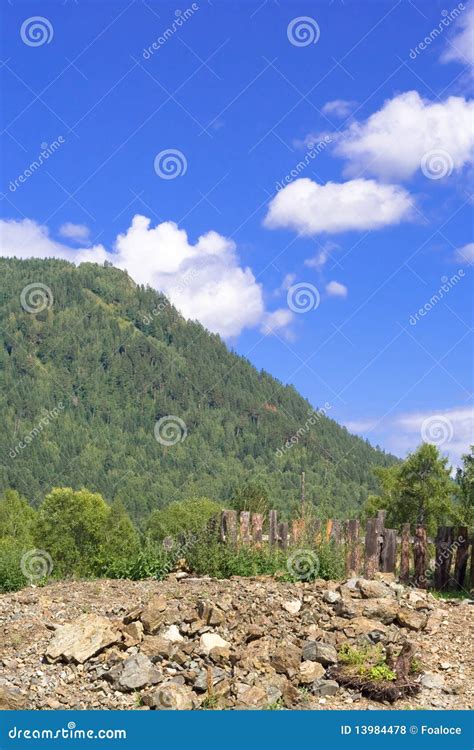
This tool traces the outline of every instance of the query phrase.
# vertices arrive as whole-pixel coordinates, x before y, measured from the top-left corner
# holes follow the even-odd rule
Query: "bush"
[[[27,581],[21,570],[21,559],[25,550],[21,542],[10,537],[5,537],[0,539],[0,592],[7,592],[16,591],[27,585]]]
[[[150,517],[148,524],[148,530],[151,540],[160,541],[167,537],[177,538],[185,532],[199,532],[203,530],[212,518],[220,514],[221,506],[217,503],[204,497],[171,502],[167,507],[161,510],[154,511]]]
[[[272,575],[285,570],[286,554],[280,550],[271,550],[267,545],[259,548],[248,545],[240,545],[224,544],[209,535],[200,537],[191,545],[185,551],[186,560],[192,571],[198,575],[207,575],[217,578],[228,578],[234,575],[239,576]]]

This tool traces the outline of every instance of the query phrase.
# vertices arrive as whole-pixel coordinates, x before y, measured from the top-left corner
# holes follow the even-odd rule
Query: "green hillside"
[[[379,451],[323,415],[316,417],[310,404],[295,391],[228,350],[220,338],[206,331],[200,324],[186,321],[163,297],[150,288],[139,287],[122,270],[90,264],[76,266],[60,260],[0,260],[2,283],[0,371],[2,383],[0,447],[2,456],[1,488],[15,488],[36,506],[53,486],[85,487],[101,493],[108,501],[121,498],[135,521],[143,521],[151,510],[187,496],[206,496],[226,503],[245,482],[258,482],[267,489],[272,506],[289,513],[298,505],[301,470],[306,472],[306,501],[315,505],[321,515],[345,516],[358,508],[376,487],[372,468],[390,464],[396,459]],[[55,301],[36,314],[24,311],[20,297],[27,284],[46,284]],[[184,422],[187,436],[171,446],[160,443],[154,435],[155,422],[171,414]],[[23,306],[39,304],[37,300],[23,293]],[[282,446],[297,434],[297,443],[285,451]],[[173,438],[171,426],[161,434],[170,442]]]

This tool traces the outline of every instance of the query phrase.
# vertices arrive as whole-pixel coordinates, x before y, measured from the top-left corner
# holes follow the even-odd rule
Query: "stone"
[[[210,603],[202,600],[198,602],[197,608],[198,616],[205,624],[213,626],[219,626],[225,622],[225,613]]]
[[[377,642],[385,636],[387,632],[387,626],[375,620],[363,617],[357,617],[350,620],[343,628],[345,635],[349,638],[365,635],[375,642]]]
[[[371,598],[358,603],[358,604],[362,605],[361,612],[362,616],[378,620],[387,625],[391,624],[395,619],[398,613],[398,602],[393,598]]]
[[[341,596],[338,592],[334,591],[326,591],[323,595],[322,600],[327,603],[332,604],[333,604],[340,600]]]
[[[248,643],[252,641],[260,639],[264,636],[264,632],[263,628],[254,624],[247,627],[247,632],[244,640]]]
[[[270,663],[278,674],[285,674],[290,678],[297,674],[300,665],[301,657],[301,649],[291,644],[288,644],[277,649],[270,657]]]
[[[143,696],[143,704],[153,709],[158,710],[189,710],[193,709],[193,695],[192,691],[188,686],[179,684],[172,682],[165,682],[158,689],[149,694]]]
[[[144,629],[142,623],[139,621],[135,621],[124,625],[123,630],[126,633],[137,643],[141,642],[143,638]]]
[[[419,612],[408,609],[400,609],[397,615],[396,621],[400,626],[408,628],[412,630],[418,631],[424,628],[427,622],[427,617]]]
[[[231,653],[230,648],[226,647],[225,648],[221,647],[215,647],[209,652],[209,656],[212,661],[216,663],[225,663],[229,661]]]
[[[361,578],[357,583],[357,587],[361,592],[364,599],[383,598],[393,596],[393,593],[387,585],[381,581],[373,580],[369,580]]]
[[[317,662],[326,667],[337,663],[337,654],[336,649],[332,645],[315,641],[307,641],[303,646],[303,653],[302,651],[303,660]]]
[[[293,614],[297,614],[300,611],[302,604],[301,600],[292,600],[290,601],[285,601],[282,603],[282,607],[289,613],[295,615]]]
[[[325,669],[320,663],[313,661],[304,661],[300,664],[299,673],[299,683],[304,685],[312,683],[316,680],[322,677],[325,673]]]
[[[311,689],[314,696],[327,697],[336,695],[339,690],[339,686],[337,682],[333,680],[318,679],[314,681]]]
[[[217,647],[222,648],[230,647],[231,644],[220,636],[218,633],[208,632],[201,635],[200,642],[200,650],[205,654],[209,654],[212,649]]]
[[[267,705],[268,701],[267,692],[262,687],[256,686],[246,688],[248,689],[239,693],[238,698],[239,704],[246,706],[252,707],[261,706]]]
[[[217,667],[213,667],[208,670],[201,670],[195,680],[193,686],[195,690],[200,692],[204,692],[208,690],[208,680],[212,680],[212,686],[216,685],[227,677],[227,674],[224,670]]]
[[[105,648],[120,641],[122,637],[120,633],[107,618],[93,614],[84,614],[72,623],[59,626],[56,630],[46,650],[46,659],[53,661],[60,660],[76,662],[80,664],[99,653]]]
[[[144,636],[142,643],[140,645],[140,651],[152,659],[156,657],[168,658],[173,650],[173,643],[159,636]]]
[[[150,599],[141,614],[140,618],[144,628],[145,633],[150,634],[154,634],[162,624],[165,618],[165,612],[167,605],[166,599],[162,596],[154,594]]]
[[[0,710],[20,710],[28,708],[26,697],[22,694],[18,688],[8,687],[4,685],[0,685]]]
[[[126,659],[121,666],[121,673],[117,681],[117,688],[129,691],[138,690],[150,684],[156,684],[162,679],[162,675],[161,671],[157,669],[147,657],[140,653]]]
[[[160,634],[162,639],[166,641],[171,641],[172,643],[184,641],[184,637],[180,634],[179,629],[176,625],[170,625],[164,632]]]
[[[443,676],[435,673],[425,673],[421,678],[421,684],[424,688],[431,689],[441,689],[444,685],[444,680]]]

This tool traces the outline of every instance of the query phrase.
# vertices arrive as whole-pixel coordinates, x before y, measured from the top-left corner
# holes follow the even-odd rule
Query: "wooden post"
[[[377,519],[373,518],[369,518],[366,523],[365,536],[365,558],[364,571],[365,577],[369,579],[372,578],[379,568],[379,537]]]
[[[292,519],[291,529],[292,543],[295,546],[299,544],[304,537],[305,533],[306,523],[304,518]]]
[[[474,538],[471,538],[471,547],[470,568],[470,588],[474,590]]]
[[[271,546],[275,545],[277,543],[278,535],[278,525],[277,510],[269,510],[269,542]]]
[[[376,522],[378,537],[379,552],[378,557],[378,570],[381,570],[381,566],[382,558],[381,560],[383,542],[384,538],[385,522],[387,511],[385,510],[379,510],[377,513]]]
[[[333,521],[332,519],[328,519],[326,523],[326,527],[325,540],[327,543],[330,540],[332,531]]]
[[[342,538],[342,528],[340,520],[333,520],[330,535],[330,541],[334,542],[337,545],[341,544]]]
[[[233,510],[225,511],[224,522],[225,536],[226,543],[237,544],[237,512]]]
[[[360,524],[357,519],[352,519],[345,522],[346,552],[346,574],[349,575],[352,573],[358,575],[360,568],[359,532]]]
[[[241,543],[248,545],[250,541],[250,511],[241,511],[240,516],[240,539]]]
[[[434,584],[436,589],[441,590],[445,589],[448,585],[450,580],[450,573],[453,554],[454,536],[454,527],[439,526],[435,542],[436,548],[436,554],[434,574]]]
[[[281,549],[288,549],[288,522],[280,522],[278,529],[279,533],[278,534],[278,544]]]
[[[402,527],[400,562],[400,580],[406,583],[409,579],[410,569],[410,523],[404,523]]]
[[[381,570],[384,572],[395,572],[396,561],[397,557],[397,534],[395,529],[384,529],[383,542],[381,557]]]
[[[427,541],[427,537],[426,528],[422,525],[417,525],[415,529],[414,546],[414,571],[415,577],[414,584],[419,588],[426,588],[427,584],[426,573]]]
[[[252,539],[255,544],[260,545],[262,544],[263,536],[263,515],[259,513],[252,513],[251,519],[252,535]]]
[[[321,519],[313,519],[311,522],[311,534],[315,545],[319,545],[321,542]]]
[[[226,538],[226,515],[227,511],[223,510],[222,512],[221,510],[220,523],[220,540],[221,542],[225,542]]]
[[[454,576],[456,588],[460,590],[463,588],[467,567],[468,560],[469,546],[468,528],[463,526],[458,528],[458,533],[456,541],[457,545],[454,572]]]

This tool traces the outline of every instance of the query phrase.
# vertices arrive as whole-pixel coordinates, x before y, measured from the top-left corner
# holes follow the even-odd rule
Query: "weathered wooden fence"
[[[243,511],[239,515],[234,510],[224,510],[221,515],[220,530],[220,541],[237,544],[261,546],[265,544],[285,550],[303,545],[316,547],[324,541],[341,547],[347,575],[361,573],[368,578],[373,578],[378,571],[396,573],[401,580],[423,589],[432,581],[436,589],[455,588],[459,590],[474,588],[474,542],[469,538],[467,526],[454,527],[440,526],[434,540],[429,540],[424,526],[418,524],[412,531],[408,523],[403,524],[400,535],[396,530],[385,527],[386,511],[379,511],[376,517],[367,519],[364,531],[358,519],[342,521],[330,519],[326,521],[300,518],[287,522],[279,522],[277,510],[269,510],[267,527],[269,532],[264,535],[264,518],[262,514]],[[429,545],[434,545],[434,555],[429,553]],[[467,571],[470,557],[470,572],[468,580]]]

